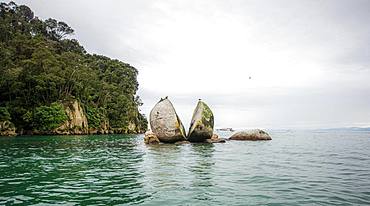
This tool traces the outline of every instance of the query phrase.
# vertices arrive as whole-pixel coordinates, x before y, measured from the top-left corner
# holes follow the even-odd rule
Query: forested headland
[[[0,3],[0,130],[5,136],[12,133],[25,134],[77,134],[100,133],[136,133],[143,132],[147,127],[147,121],[144,115],[139,112],[139,107],[143,104],[136,93],[138,89],[137,69],[124,62],[99,55],[87,53],[77,40],[71,38],[74,30],[65,23],[51,18],[44,20],[37,18],[28,6],[11,3]]]

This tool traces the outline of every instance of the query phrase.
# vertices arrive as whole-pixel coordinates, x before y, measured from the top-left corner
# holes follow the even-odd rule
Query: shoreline
[[[64,133],[46,132],[28,132],[18,133],[7,135],[0,135],[0,139],[2,137],[9,137],[26,136],[66,136],[85,135],[110,135],[114,134],[133,135],[138,135],[142,134],[142,136],[145,132],[141,131],[137,132],[120,132],[108,131],[106,132],[102,132],[104,133],[98,132],[80,133]]]

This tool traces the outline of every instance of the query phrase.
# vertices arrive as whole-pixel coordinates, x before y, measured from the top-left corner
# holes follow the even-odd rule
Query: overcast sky
[[[90,52],[104,55],[127,62],[139,70],[139,93],[145,105],[141,109],[147,116],[150,110],[161,97],[169,96],[185,126],[187,128],[198,99],[203,99],[214,111],[216,127],[253,128],[325,128],[351,126],[370,126],[370,0],[337,0],[327,1],[311,0],[271,1],[223,0],[107,0],[103,1],[93,0],[30,0],[15,2],[30,6],[38,17],[44,19],[50,17],[67,22],[75,31],[74,37]]]

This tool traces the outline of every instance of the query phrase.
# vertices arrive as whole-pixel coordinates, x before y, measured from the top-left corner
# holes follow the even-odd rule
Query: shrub
[[[42,106],[38,107],[34,110],[33,117],[33,122],[32,124],[34,128],[35,129],[43,131],[48,131],[56,128],[59,126],[68,119],[62,104],[55,102],[48,106]]]
[[[0,107],[0,121],[10,121],[11,119],[10,114],[7,109],[6,107]]]
[[[87,112],[87,116],[88,122],[90,128],[94,128],[96,129],[100,127],[101,125],[101,123],[104,119],[104,114],[102,109],[100,109],[93,107],[87,106],[86,108]]]

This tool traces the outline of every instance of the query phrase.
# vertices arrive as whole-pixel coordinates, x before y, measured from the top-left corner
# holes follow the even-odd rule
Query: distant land
[[[313,130],[326,131],[370,131],[370,127],[341,127],[337,128],[329,128],[319,129],[315,129]]]
[[[265,128],[266,130],[273,131],[282,131],[286,132],[291,131],[370,131],[370,127],[336,127],[332,128],[317,128],[313,129],[295,128],[285,128],[277,129]],[[225,132],[230,132],[242,130],[247,128],[248,130],[248,127],[242,128],[221,127],[219,127],[215,129],[217,133],[217,131]],[[252,129],[251,127],[250,129]]]

